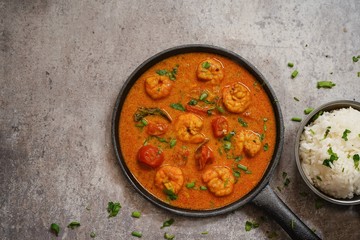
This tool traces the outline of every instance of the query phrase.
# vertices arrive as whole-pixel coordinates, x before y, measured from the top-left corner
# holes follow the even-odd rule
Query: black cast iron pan
[[[320,239],[280,200],[269,186],[268,183],[280,159],[284,141],[284,126],[280,106],[274,92],[262,74],[249,62],[240,56],[228,50],[213,46],[200,44],[202,45],[185,45],[172,48],[159,53],[150,58],[140,65],[129,77],[123,86],[116,101],[112,119],[112,139],[114,146],[116,156],[120,164],[122,171],[133,186],[142,196],[157,206],[177,214],[190,217],[208,217],[228,213],[237,209],[247,203],[252,203],[260,207],[276,220],[293,239]],[[220,208],[209,210],[196,210],[184,209],[172,206],[156,198],[139,184],[126,165],[121,152],[119,137],[119,121],[123,104],[129,91],[138,78],[148,69],[155,64],[169,57],[179,54],[191,52],[204,52],[217,54],[228,58],[238,63],[251,73],[263,87],[272,102],[276,120],[277,133],[275,150],[271,161],[263,177],[256,187],[244,197],[233,203]]]

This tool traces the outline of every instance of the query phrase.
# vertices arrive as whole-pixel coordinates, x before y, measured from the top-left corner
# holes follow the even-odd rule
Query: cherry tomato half
[[[204,168],[207,163],[212,163],[214,159],[214,154],[211,148],[205,145],[202,146],[202,147],[195,152],[195,158],[198,162],[199,170],[205,169]]]
[[[155,123],[149,122],[147,126],[147,130],[146,130],[149,135],[154,136],[159,136],[165,134],[168,128],[168,125],[164,123]]]
[[[224,137],[228,132],[228,121],[225,117],[221,116],[214,118],[211,123],[214,136],[217,138]]]
[[[140,162],[150,167],[155,168],[159,166],[163,163],[164,159],[164,155],[163,152],[160,151],[160,149],[151,145],[145,145],[147,146],[143,146],[139,149],[137,157],[139,162]]]

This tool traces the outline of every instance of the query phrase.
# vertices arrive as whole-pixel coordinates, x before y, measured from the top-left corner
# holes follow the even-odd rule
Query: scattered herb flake
[[[57,237],[59,233],[60,232],[60,228],[58,224],[54,223],[52,223],[50,227],[50,229]]]
[[[263,147],[264,151],[268,151],[269,147],[268,143],[265,143]]]
[[[302,120],[302,118],[298,117],[295,117],[291,118],[291,120],[297,122],[301,122]]]
[[[180,103],[174,103],[170,104],[170,107],[176,110],[183,111],[185,111],[185,107]]]
[[[292,80],[293,79],[296,78],[299,72],[297,71],[299,70],[294,70],[291,75]]]
[[[317,88],[333,88],[331,87],[336,86],[336,84],[331,81],[321,81],[317,82]]]
[[[284,182],[284,186],[287,187],[289,185],[290,181],[289,177],[288,179],[287,177]]]
[[[172,225],[175,221],[172,217],[171,219],[169,219],[163,222],[162,228],[161,226],[160,228],[162,229],[166,227],[168,227]]]
[[[71,222],[70,225],[69,223],[67,227],[72,229],[76,229],[75,228],[80,226],[80,223],[75,221]]]
[[[135,212],[132,212],[131,216],[135,218],[140,218],[141,214],[141,212],[137,211],[133,211]]]
[[[353,56],[352,59],[354,63],[359,61],[360,59],[360,55],[358,56]]]
[[[324,136],[324,140],[328,135],[330,131],[331,127],[332,126],[328,126],[326,129]]]
[[[169,143],[170,147],[171,148],[172,148],[176,145],[177,141],[176,139],[170,139]]]
[[[333,152],[332,148],[330,147],[327,152],[329,152],[327,153],[331,156],[330,157],[329,159],[325,159],[323,162],[323,165],[328,167],[331,168],[330,162],[332,164],[334,163],[332,162],[338,160],[338,156],[337,154]]]
[[[252,229],[259,227],[259,224],[255,222],[246,221],[245,225],[245,229],[246,231],[250,231]]]
[[[345,129],[344,133],[343,131],[342,139],[345,139],[343,140],[348,141],[348,137],[347,139],[348,136],[347,135],[352,132],[348,129]]]
[[[294,63],[290,62],[288,62],[287,66],[288,64],[288,67],[292,68],[294,65]]]
[[[199,102],[198,101],[194,99],[191,99],[188,103],[188,105],[194,106],[195,105]]]
[[[186,187],[189,189],[191,189],[195,187],[195,182],[189,182],[191,183],[186,183]]]
[[[248,127],[248,125],[243,119],[239,117],[238,120],[239,123],[244,127]]]
[[[312,108],[306,108],[304,111],[305,114],[307,115],[311,113],[314,109]]]
[[[95,238],[96,237],[96,233],[95,232],[91,232],[90,235],[91,238]]]
[[[133,231],[131,234],[132,236],[140,238],[142,237],[142,233],[137,231]]]
[[[121,206],[119,202],[108,202],[107,212],[109,213],[109,218],[111,217],[115,217],[117,215],[121,208]]]
[[[205,231],[200,233],[203,235],[207,235],[208,233],[208,231]]]
[[[167,195],[170,200],[176,200],[178,196],[171,190],[169,189],[164,189],[163,192]]]
[[[202,92],[199,98],[199,100],[204,101],[208,96],[209,95],[207,91],[203,91],[205,92]]]
[[[209,69],[211,66],[211,64],[207,61],[206,61],[202,63],[202,68]]]
[[[173,240],[175,237],[176,236],[171,234],[165,233],[164,235],[164,239],[171,240]]]
[[[301,101],[296,97],[294,97],[295,102],[296,101]]]
[[[359,171],[359,166],[360,158],[359,154],[355,154],[353,157],[354,165],[355,169],[358,169]]]
[[[205,186],[200,186],[200,190],[207,190],[207,187]]]

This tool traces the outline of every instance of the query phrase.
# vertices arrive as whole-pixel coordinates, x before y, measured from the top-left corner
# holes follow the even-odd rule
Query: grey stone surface
[[[322,208],[315,209],[317,198],[306,186],[297,171],[293,155],[294,137],[300,123],[289,121],[292,116],[303,116],[303,108],[314,107],[335,99],[359,99],[360,63],[352,63],[352,56],[360,54],[360,4],[359,0],[305,1],[187,1],[72,0],[0,0],[0,184],[0,239],[51,239],[56,237],[49,231],[50,224],[55,221],[61,225],[60,239],[90,239],[90,232],[96,232],[96,239],[130,239],[132,230],[143,231],[143,239],[163,239],[164,232],[175,234],[177,239],[268,239],[269,235],[276,233],[275,239],[288,239],[286,233],[268,216],[254,205],[246,205],[233,213],[204,219],[180,217],[159,209],[141,197],[131,186],[122,174],[111,144],[111,116],[116,97],[125,80],[139,64],[157,52],[174,46],[191,43],[206,43],[229,49],[241,55],[257,66],[273,87],[280,101],[285,121],[285,143],[283,155],[270,184],[278,195],[304,222],[324,239],[360,239],[360,206],[343,207],[324,202]],[[123,205],[118,217],[108,219],[106,209],[108,201],[118,201]],[[333,80],[337,85],[332,89],[316,89],[316,82],[320,80]],[[247,233],[244,228],[246,220],[260,221],[260,227]],[[170,218],[176,219],[174,225],[166,229],[160,229],[163,221]],[[287,172],[291,182],[287,188],[283,187],[282,172]],[[79,221],[82,226],[73,230],[65,227],[72,221]],[[143,213],[141,219],[134,219],[129,216],[134,209]],[[300,72],[296,79],[291,79],[290,75],[295,68]],[[286,66],[289,61],[296,63],[293,70]]]

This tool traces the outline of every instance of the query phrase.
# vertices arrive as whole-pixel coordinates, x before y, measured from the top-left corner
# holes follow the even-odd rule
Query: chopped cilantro
[[[194,106],[195,105],[199,102],[198,101],[194,99],[191,99],[188,103],[188,105]]]
[[[172,148],[176,145],[177,141],[175,138],[174,139],[170,139],[169,144],[170,144],[170,148]]]
[[[239,123],[244,127],[248,127],[248,125],[243,119],[239,117],[238,120]]]
[[[304,111],[305,114],[307,115],[311,113],[314,109],[312,108],[306,108]]]
[[[165,233],[164,235],[164,239],[169,240],[173,240],[175,237],[176,236],[171,234]]]
[[[292,98],[296,101],[301,101],[296,97]]]
[[[264,151],[266,151],[270,148],[269,147],[268,143],[265,143],[263,147]]]
[[[359,154],[355,154],[353,157],[355,170],[356,169],[360,170],[359,169],[359,166],[360,158]]]
[[[170,200],[176,200],[178,197],[172,190],[168,189],[164,189],[163,192],[167,195]]]
[[[343,140],[348,141],[347,135],[352,132],[348,129],[345,129],[344,133],[343,131],[342,139],[345,139]]]
[[[211,64],[207,61],[206,61],[202,63],[202,68],[209,69],[211,66]]]
[[[114,202],[108,202],[107,212],[109,213],[109,217],[108,215],[109,219],[110,217],[114,217],[118,214],[119,210],[120,212],[121,206],[119,202],[112,203]]]
[[[163,223],[162,227],[159,227],[162,229],[166,227],[168,227],[172,225],[175,221],[175,220],[171,218],[172,219],[169,219],[163,222]]]
[[[59,233],[60,232],[60,228],[58,224],[54,223],[52,223],[50,227],[50,229],[57,237]]]
[[[80,223],[75,221],[71,222],[70,225],[69,223],[67,227],[72,229],[76,229],[75,228],[80,226]]]
[[[286,65],[288,65],[288,67],[292,68],[294,65],[294,63],[290,62]]]
[[[323,162],[323,165],[328,167],[331,168],[330,162],[332,164],[334,163],[332,162],[338,160],[338,156],[337,154],[333,152],[332,148],[330,147],[327,152],[329,152],[327,153],[331,156],[330,157],[329,159],[325,159]]]
[[[252,229],[259,227],[259,224],[255,222],[246,221],[245,225],[245,229],[246,231],[250,231]]]
[[[332,126],[328,126],[326,129],[324,136],[324,140],[328,135],[330,131],[331,127]]]
[[[317,88],[333,88],[331,87],[336,86],[336,84],[331,81],[321,81],[317,82]]]
[[[195,187],[195,182],[189,182],[191,183],[186,183],[186,187],[189,189],[191,189]]]
[[[180,103],[174,103],[170,104],[170,107],[176,110],[183,111],[185,111],[185,107]]]
[[[291,75],[292,80],[293,79],[296,78],[299,72],[296,70],[294,70]]]

